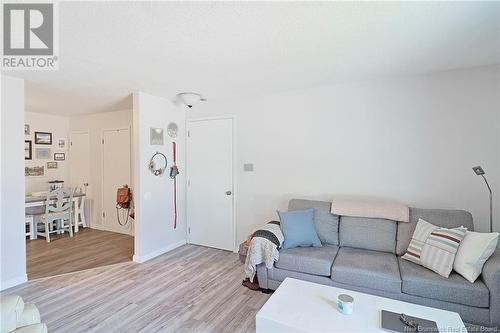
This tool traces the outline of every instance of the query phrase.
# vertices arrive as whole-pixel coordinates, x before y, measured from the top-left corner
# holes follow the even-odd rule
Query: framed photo
[[[51,157],[51,149],[49,148],[37,148],[35,149],[36,155],[36,159],[50,159]]]
[[[58,162],[47,162],[47,169],[57,169],[58,165]]]
[[[58,153],[54,153],[54,160],[57,161],[65,161],[65,153],[60,153],[60,152]]]
[[[58,138],[56,142],[57,146],[58,149],[63,150],[67,150],[68,148],[68,139],[66,138]]]
[[[45,166],[43,165],[37,165],[35,166],[26,166],[25,169],[25,176],[28,177],[44,177],[45,175]]]
[[[162,128],[150,128],[150,145],[164,145],[164,129]]]
[[[35,132],[35,144],[46,145],[52,145],[52,133],[44,132]]]
[[[32,141],[30,140],[25,140],[25,148],[24,146],[25,154],[25,160],[32,160]]]
[[[30,135],[30,126],[29,124],[25,124],[24,127],[24,135],[26,136]]]

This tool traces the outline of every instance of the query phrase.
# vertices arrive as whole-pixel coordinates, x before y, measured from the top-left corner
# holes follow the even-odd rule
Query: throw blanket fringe
[[[245,261],[245,273],[250,280],[253,281],[256,273],[256,266],[264,262],[267,268],[272,268],[275,261],[278,261],[279,257],[279,250],[283,244],[284,238],[278,221],[271,221],[253,233],[252,237]]]

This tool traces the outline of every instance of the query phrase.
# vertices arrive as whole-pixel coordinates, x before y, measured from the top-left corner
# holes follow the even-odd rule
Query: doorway
[[[131,261],[134,250],[134,234],[132,218],[121,230],[116,219],[116,208],[117,188],[125,184],[131,184],[131,111],[123,110],[114,112],[93,114],[70,117],[25,112],[25,121],[29,126],[31,131],[24,136],[27,141],[31,140],[35,148],[46,148],[51,152],[45,160],[33,153],[33,159],[24,161],[26,166],[37,165],[45,166],[45,175],[33,178],[25,176],[25,184],[28,192],[25,199],[26,231],[26,258],[28,279],[30,280],[79,271],[102,266]],[[48,243],[44,234],[46,228],[42,222],[46,214],[46,200],[49,190],[48,181],[61,180],[64,188],[71,189],[73,193],[72,204],[70,208],[73,224],[73,236],[66,230],[53,232]],[[48,132],[52,138],[46,145],[38,146],[35,142],[36,137],[35,132]],[[59,229],[62,222],[50,224],[49,229]],[[103,211],[108,212],[109,219],[104,220],[101,216]],[[56,153],[65,157],[54,162]],[[126,213],[122,211],[122,221],[126,221]],[[70,199],[64,196],[63,201]]]
[[[234,210],[235,199],[234,192],[234,118],[224,118],[196,119],[188,121],[187,156],[188,173],[187,188],[187,209],[188,239],[189,243],[232,251],[235,251],[235,235]]]

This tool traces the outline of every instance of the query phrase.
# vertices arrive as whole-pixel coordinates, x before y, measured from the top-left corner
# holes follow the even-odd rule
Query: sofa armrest
[[[489,290],[490,294],[490,320],[492,326],[500,326],[500,249],[497,249],[493,254],[486,262],[483,267],[482,274],[482,280],[486,285]]]
[[[263,263],[256,266],[257,270],[257,275],[258,281],[260,288],[264,289],[268,289],[268,275],[267,273],[268,271],[264,263]]]
[[[38,309],[34,304],[30,303],[25,303],[24,310],[21,315],[17,322],[17,328],[41,323],[40,313]]]
[[[0,332],[10,332],[16,329],[18,320],[20,319],[23,312],[25,306],[24,302],[20,296],[10,295],[0,297]]]

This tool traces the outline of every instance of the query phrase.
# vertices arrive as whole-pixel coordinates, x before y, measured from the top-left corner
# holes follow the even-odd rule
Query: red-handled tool
[[[173,195],[174,215],[174,229],[176,229],[177,221],[177,203],[176,182],[176,177],[179,173],[178,168],[176,164],[176,143],[174,142],[172,143],[173,151],[173,166],[171,167],[170,174],[170,178],[173,179]]]

